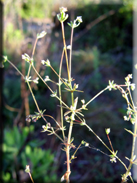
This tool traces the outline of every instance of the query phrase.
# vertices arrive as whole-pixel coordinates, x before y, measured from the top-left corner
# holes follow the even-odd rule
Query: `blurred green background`
[[[37,33],[44,30],[48,33],[45,38],[39,40],[36,49],[34,57],[37,69],[43,77],[47,75],[52,79],[57,81],[56,77],[50,69],[41,67],[40,61],[48,58],[56,71],[58,71],[63,46],[62,39],[61,28],[56,16],[59,11],[59,7],[63,6],[68,8],[69,20],[74,20],[76,16],[82,16],[83,22],[74,32],[73,50],[72,57],[72,76],[79,85],[79,89],[84,91],[84,93],[78,93],[79,101],[84,98],[86,102],[108,85],[108,80],[113,80],[119,84],[123,84],[126,76],[132,72],[132,41],[133,5],[132,1],[123,0],[119,1],[110,1],[72,0],[67,1],[41,0],[4,0],[4,54],[25,74],[29,66],[23,63],[21,57],[23,53],[31,54]],[[45,133],[41,133],[41,126],[45,123],[41,120],[28,124],[25,119],[27,115],[34,114],[36,108],[31,95],[25,95],[28,91],[27,87],[18,74],[10,65],[6,63],[4,73],[4,137],[3,150],[4,154],[3,161],[3,182],[16,182],[21,183],[30,182],[28,175],[24,172],[26,164],[29,164],[35,182],[58,182],[66,169],[65,160],[65,152],[61,150],[62,146],[59,140],[54,136],[49,136]],[[84,113],[86,121],[103,140],[108,144],[105,132],[105,128],[111,128],[111,132],[110,136],[115,150],[118,150],[118,155],[127,165],[128,161],[124,157],[129,157],[131,146],[131,135],[125,132],[124,128],[132,129],[131,123],[123,121],[123,117],[126,113],[126,103],[118,91],[107,92],[99,97],[88,106],[89,110]],[[109,161],[109,157],[96,149],[99,149],[108,155],[109,153],[96,138],[85,128],[74,124],[74,143],[77,147],[83,139],[86,141],[94,148],[80,148],[77,154],[77,158],[71,164],[71,182],[83,182],[87,181],[98,182],[120,182],[120,175],[125,172],[123,167],[118,161],[115,165]],[[46,87],[40,82],[37,86],[33,85],[33,90],[41,110],[46,109],[46,113],[52,115],[55,119],[60,120],[58,102],[50,97],[50,93]],[[69,44],[70,34],[70,28],[67,24],[68,20],[65,24],[65,29],[67,44]],[[69,103],[69,96],[64,92],[64,100]],[[62,75],[66,75],[65,65],[62,65],[64,69]],[[55,85],[49,85],[55,90]]]

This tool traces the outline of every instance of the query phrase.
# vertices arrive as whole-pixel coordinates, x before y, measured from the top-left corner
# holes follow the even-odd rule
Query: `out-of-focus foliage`
[[[133,0],[113,0],[110,2],[107,1],[109,0],[100,0],[96,1],[86,0],[79,0],[75,1],[71,0],[67,1],[55,0],[57,1],[51,0],[46,0],[46,3],[45,0],[28,0],[30,1],[22,0],[4,0],[5,10],[5,15],[12,13],[13,9],[14,9],[15,12],[23,18],[44,18],[51,17],[53,9],[54,10],[58,10],[59,7],[64,6],[68,7],[69,8],[78,8],[87,5],[92,4],[90,5],[99,4],[114,4],[112,5],[119,4],[123,4],[125,8],[124,9],[128,10],[133,8]]]
[[[4,48],[8,47],[9,48],[10,46],[10,49],[5,49],[5,52],[7,52],[7,54],[12,54],[13,51],[14,53],[15,49],[18,53],[18,48],[19,50],[21,44],[25,37],[23,33],[22,35],[22,31],[19,29],[15,29],[14,25],[12,23],[8,23],[8,24],[4,32],[4,39],[5,45],[4,43]]]
[[[124,50],[125,48],[132,47],[132,28],[133,12],[131,7],[127,12],[126,8],[129,7],[121,4],[115,5],[110,4],[103,5],[99,4],[101,5],[86,6],[84,10],[84,8],[78,8],[76,11],[76,15],[81,15],[82,13],[83,22],[79,28],[77,28],[81,31],[83,31],[87,25],[89,25],[95,20],[99,17],[102,18],[102,16],[106,14],[107,16],[108,17],[102,21],[101,21],[94,26],[90,29],[83,36],[79,38],[78,43],[79,41],[83,42],[86,47],[95,45],[103,52],[107,52],[113,49],[120,49]],[[113,15],[108,15],[107,14],[111,10],[115,11]],[[90,13],[90,17],[89,19],[89,15]]]
[[[43,18],[51,16],[51,8],[53,5],[53,1],[47,0],[46,2],[43,0],[28,0],[30,1],[22,0],[13,0],[15,1],[10,0],[6,0],[4,1],[5,9],[5,15],[12,14],[14,14],[12,13],[13,9],[15,11],[14,13],[16,13],[22,18],[28,19],[29,18]]]
[[[43,181],[41,182],[48,181],[46,182],[53,181],[53,183],[56,179],[56,174],[53,172],[56,170],[56,166],[51,166],[54,162],[54,156],[51,152],[50,150],[44,150],[39,147],[46,141],[41,141],[38,139],[29,139],[30,137],[30,133],[34,132],[34,125],[29,127],[25,127],[21,129],[19,129],[15,126],[11,129],[5,129],[4,133],[3,154],[4,152],[3,163],[4,167],[3,168],[3,178],[4,182],[8,182],[12,183],[13,182],[24,181],[28,181],[29,177],[24,174],[26,174],[24,170],[25,170],[26,165],[30,164],[32,174],[35,181]],[[25,178],[27,180],[21,180]]]

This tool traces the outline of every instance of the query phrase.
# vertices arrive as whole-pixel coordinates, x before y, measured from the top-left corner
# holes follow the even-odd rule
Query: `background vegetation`
[[[4,31],[4,54],[17,65],[20,70],[25,73],[28,66],[22,64],[21,56],[24,52],[30,54],[35,40],[36,34],[42,30],[46,30],[48,33],[45,39],[39,41],[36,50],[35,59],[37,68],[43,77],[48,75],[55,80],[55,76],[51,71],[40,66],[40,60],[48,58],[53,64],[54,68],[58,71],[62,47],[63,46],[61,32],[56,16],[61,5],[68,7],[71,19],[73,19],[77,16],[82,16],[83,22],[79,28],[74,32],[73,57],[73,76],[80,85],[80,89],[85,91],[79,94],[79,98],[83,99],[83,94],[87,101],[108,84],[108,80],[114,80],[119,84],[123,83],[126,76],[132,72],[132,30],[133,8],[131,2],[123,1],[120,3],[113,3],[109,4],[105,3],[96,4],[89,1],[71,1],[69,5],[65,0],[62,4],[58,1],[54,1],[34,0],[27,1],[15,0],[14,2],[5,0]],[[6,182],[29,182],[29,178],[24,171],[26,164],[30,164],[34,180],[41,182],[57,182],[61,176],[64,168],[65,155],[61,149],[60,142],[53,136],[48,136],[44,133],[40,132],[43,121],[40,120],[36,123],[28,124],[25,119],[28,114],[32,114],[36,109],[33,101],[24,83],[14,69],[10,66],[6,64],[4,76],[4,126],[5,126],[3,147],[4,155],[3,180]],[[126,110],[124,101],[119,92],[111,93],[107,92],[89,105],[89,109],[85,114],[86,121],[104,141],[107,141],[104,129],[110,127],[112,132],[111,137],[114,146],[119,152],[120,157],[126,164],[125,156],[128,156],[128,150],[131,146],[130,141],[131,136],[124,131],[124,127],[131,128],[129,123],[122,120]],[[98,148],[105,153],[108,153],[95,137],[88,133],[86,129],[81,131],[80,127],[74,128],[75,139],[78,146],[82,139],[90,143],[91,148],[82,148],[78,151],[77,158],[72,165],[72,181],[78,180],[78,182],[83,182],[89,180],[97,182],[113,182],[120,180],[120,175],[124,172],[123,167],[119,163],[115,164],[111,164],[108,157],[97,150]],[[37,86],[34,85],[35,95],[41,109],[47,109],[48,113],[55,117],[55,119],[59,119],[57,103],[49,97],[49,92],[41,83]],[[69,45],[70,28],[65,25],[66,37]],[[69,102],[66,94],[63,99]],[[66,73],[64,69],[64,77]]]

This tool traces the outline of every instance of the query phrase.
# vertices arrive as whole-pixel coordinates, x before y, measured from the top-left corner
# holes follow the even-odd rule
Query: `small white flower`
[[[50,81],[49,76],[45,76],[44,82],[45,80],[45,82]]]
[[[88,147],[89,145],[89,143],[85,143],[85,147]]]
[[[47,130],[47,126],[46,125],[42,125],[43,131],[41,132],[46,132]]]
[[[43,31],[42,32],[37,34],[37,39],[44,37],[47,33],[48,32]]]
[[[114,163],[112,162],[116,163],[117,162],[115,157],[114,157],[110,159],[111,163]]]
[[[71,51],[71,45],[69,45],[68,44],[67,49],[70,49]]]
[[[46,62],[46,66],[50,66],[50,62],[47,58]]]
[[[134,83],[130,85],[131,87],[132,92],[135,88],[135,84]]]
[[[56,97],[57,95],[57,91],[54,91],[50,96],[52,97]]]
[[[45,60],[41,60],[41,62],[44,66],[46,62]]]
[[[123,116],[123,117],[125,121],[129,121],[128,117],[127,116]]]
[[[75,156],[74,155],[70,158],[75,159]]]
[[[8,57],[7,56],[3,56],[4,60],[5,63],[8,59]]]
[[[133,162],[136,158],[136,155],[133,156]]]
[[[110,128],[106,128],[108,129],[105,129],[107,136],[110,132]]]
[[[131,176],[131,172],[129,172],[128,176]]]
[[[74,84],[74,89],[77,89],[79,85],[80,84]]]
[[[85,100],[83,99],[81,100],[82,104],[85,104]]]
[[[82,105],[82,109],[85,110],[87,110],[86,105]]]
[[[30,59],[29,55],[25,53],[25,54],[22,55],[22,59],[28,62],[30,61]]]
[[[41,60],[41,62],[43,65],[50,66],[50,62],[47,58],[46,62],[45,60]]]
[[[77,16],[76,21],[80,21],[78,22],[82,23],[82,16]]]
[[[26,165],[25,173],[26,171],[26,173],[30,173],[30,170],[29,165]]]
[[[60,12],[67,12],[67,8],[65,7],[61,7],[60,10]]]
[[[32,81],[35,83],[38,84],[39,77],[38,79],[38,77]]]
[[[24,79],[25,79],[25,82],[31,82],[32,80],[31,81],[31,76],[28,77],[27,75]]]
[[[69,116],[65,116],[65,119],[68,123],[70,118],[69,117]]]
[[[131,80],[132,78],[132,74],[128,74],[128,76]]]

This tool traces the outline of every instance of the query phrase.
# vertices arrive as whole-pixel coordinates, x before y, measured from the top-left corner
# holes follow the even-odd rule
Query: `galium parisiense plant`
[[[66,45],[65,35],[64,28],[64,21],[68,20],[67,8],[61,7],[60,12],[57,17],[61,24],[63,43],[64,47],[63,48],[60,62],[59,73],[56,72],[52,66],[49,60],[42,60],[41,63],[43,65],[50,68],[56,75],[58,78],[58,83],[52,81],[47,75],[44,79],[37,71],[34,65],[34,55],[36,47],[37,41],[45,36],[46,32],[44,31],[38,34],[37,35],[31,56],[25,53],[22,56],[22,60],[28,62],[29,68],[26,76],[23,75],[12,62],[8,60],[7,56],[4,56],[4,62],[8,62],[17,70],[28,86],[34,101],[37,108],[37,112],[32,115],[27,116],[26,120],[30,122],[31,120],[36,122],[39,118],[43,118],[43,119],[46,124],[42,126],[42,131],[40,132],[45,132],[49,135],[54,135],[59,138],[61,142],[64,146],[63,150],[65,151],[66,155],[66,172],[61,176],[61,181],[66,181],[66,183],[70,183],[71,168],[70,163],[76,158],[76,154],[78,150],[81,146],[89,146],[89,143],[83,140],[77,148],[72,141],[74,141],[73,134],[73,128],[75,124],[87,127],[90,132],[94,134],[101,143],[107,148],[110,153],[109,158],[110,156],[110,161],[116,163],[118,159],[125,168],[125,174],[122,175],[121,182],[127,182],[129,177],[133,183],[134,182],[132,178],[131,172],[131,168],[133,164],[137,164],[137,160],[134,153],[135,145],[135,141],[137,137],[137,128],[136,117],[137,109],[134,103],[132,98],[131,91],[135,89],[135,84],[131,83],[132,75],[133,74],[129,74],[125,79],[125,85],[118,85],[113,82],[115,81],[109,81],[109,85],[97,94],[91,99],[87,102],[83,99],[81,102],[81,106],[79,109],[77,106],[78,102],[78,97],[76,97],[76,92],[83,92],[78,89],[78,84],[74,83],[74,79],[73,79],[71,71],[72,55],[72,51],[73,33],[75,28],[79,26],[82,22],[82,17],[78,16],[73,22],[67,23],[71,28],[71,32],[70,45]],[[130,121],[134,126],[134,130],[133,132],[127,129],[125,129],[128,133],[132,134],[133,138],[131,154],[131,158],[125,158],[129,160],[129,166],[127,167],[124,163],[118,156],[118,151],[113,148],[109,135],[111,128],[105,129],[107,137],[109,141],[110,146],[106,145],[106,144],[93,130],[86,122],[83,115],[82,111],[87,110],[88,105],[106,90],[118,90],[121,92],[122,96],[126,101],[127,105],[127,115],[123,117],[125,121]],[[33,82],[37,84],[39,83],[39,78],[47,87],[51,93],[51,97],[55,98],[59,101],[60,107],[60,111],[61,121],[57,121],[51,116],[46,113],[46,108],[44,111],[40,110],[39,106],[37,102],[34,94],[31,87],[30,83]],[[66,90],[69,94],[71,102],[71,104],[69,107],[62,99],[62,90]],[[62,78],[62,63],[64,56],[66,61],[67,78]],[[51,87],[48,84],[48,82],[53,82],[57,85],[58,89],[57,91],[53,91]],[[46,117],[53,119],[58,128],[56,128],[47,121]],[[29,165],[26,165],[26,171],[29,175],[32,182],[34,183],[30,170]],[[38,76],[34,79],[31,75],[31,70],[33,69]],[[66,129],[65,122],[69,123],[68,133],[66,133]],[[70,149],[74,148],[74,152],[72,156],[70,154]],[[58,129],[63,133],[60,137],[58,134]]]

